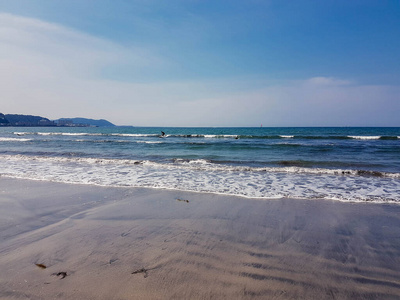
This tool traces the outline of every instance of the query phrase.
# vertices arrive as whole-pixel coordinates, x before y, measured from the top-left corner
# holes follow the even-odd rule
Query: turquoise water
[[[303,198],[324,198],[351,201],[400,202],[400,128],[152,128],[115,127],[103,128],[43,128],[2,127],[0,131],[0,174],[13,177],[76,183],[121,186],[137,186],[229,194],[269,199],[286,197]],[[161,131],[165,131],[165,136],[161,136]]]

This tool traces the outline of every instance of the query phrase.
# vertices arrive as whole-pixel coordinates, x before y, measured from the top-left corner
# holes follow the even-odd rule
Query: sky
[[[0,0],[0,112],[7,114],[32,114],[54,119],[65,117],[83,117],[108,120],[118,125],[149,126],[307,126],[400,126],[400,0],[370,0],[242,0],[165,0]]]

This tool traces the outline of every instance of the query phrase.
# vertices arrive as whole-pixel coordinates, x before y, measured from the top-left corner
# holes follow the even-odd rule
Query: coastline
[[[395,204],[347,203],[337,201],[286,199],[258,200],[224,195],[139,188],[117,188],[12,179],[1,177],[0,182],[0,270],[0,298],[8,299],[179,299],[395,299],[400,297],[400,206]],[[66,271],[66,278],[51,275]],[[47,269],[40,269],[35,263],[46,265]]]

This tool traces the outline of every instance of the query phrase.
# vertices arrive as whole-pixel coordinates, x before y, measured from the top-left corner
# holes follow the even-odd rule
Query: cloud
[[[347,80],[343,80],[331,77],[314,77],[304,81],[306,85],[307,84],[317,86],[338,86],[347,85],[351,84],[351,81]]]
[[[35,19],[22,17],[4,13],[0,13],[0,40],[3,45],[1,53],[3,59],[6,58],[10,61],[27,63],[36,67],[41,66],[46,69],[54,76],[62,76],[65,72],[69,76],[72,74],[78,76],[94,76],[108,65],[130,65],[138,71],[142,68],[153,67],[164,63],[162,59],[147,49],[136,47],[125,47],[107,40],[92,36],[73,29]]]
[[[51,118],[83,116],[93,118],[105,118],[119,125],[166,126],[259,126],[262,122],[263,126],[350,126],[365,125],[399,126],[400,105],[399,100],[400,89],[396,86],[363,85],[346,79],[327,77],[315,77],[299,80],[270,81],[260,76],[234,76],[222,79],[180,80],[140,80],[142,73],[174,73],[174,64],[150,47],[128,47],[66,27],[34,19],[7,14],[0,14],[0,89],[1,113],[36,114]],[[113,70],[122,80],[110,79],[109,68]],[[131,73],[124,79],[126,70]]]

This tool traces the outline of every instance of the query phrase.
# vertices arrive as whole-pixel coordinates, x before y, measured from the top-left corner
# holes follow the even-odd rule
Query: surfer
[[[161,137],[165,137],[165,132],[161,131]]]

